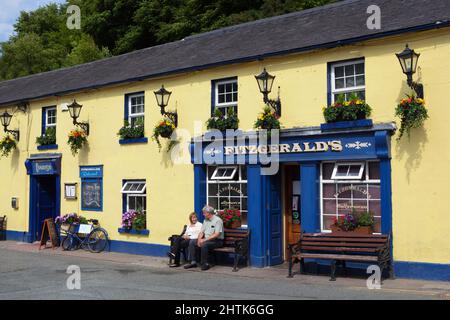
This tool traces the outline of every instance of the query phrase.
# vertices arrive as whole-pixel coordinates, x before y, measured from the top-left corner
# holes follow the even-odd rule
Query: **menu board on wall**
[[[82,181],[82,207],[85,211],[87,209],[96,210],[101,210],[102,206],[102,182],[99,178],[98,180],[86,180]]]

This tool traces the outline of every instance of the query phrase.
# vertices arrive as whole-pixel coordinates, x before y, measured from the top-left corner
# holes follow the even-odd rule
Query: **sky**
[[[0,42],[8,40],[9,36],[13,34],[13,26],[19,16],[21,11],[30,11],[36,9],[40,6],[45,5],[51,3],[64,3],[66,0],[0,0]]]

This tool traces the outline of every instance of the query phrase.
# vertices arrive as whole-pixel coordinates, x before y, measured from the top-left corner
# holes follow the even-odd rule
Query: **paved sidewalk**
[[[38,253],[42,255],[75,257],[92,261],[104,261],[126,265],[152,268],[169,269],[168,264],[168,258],[136,255],[112,252],[104,252],[97,254],[82,250],[70,251],[64,251],[59,248],[54,249],[48,248],[40,250],[38,243],[32,244],[10,241],[2,241],[0,244],[0,249],[14,251]],[[428,296],[431,298],[446,299],[450,299],[450,282],[427,281],[403,279],[399,279],[391,280],[387,279],[383,281],[382,289],[376,291],[391,293],[404,293],[409,295]],[[222,266],[218,265],[205,272],[215,274],[225,274],[237,278],[269,279],[286,281],[287,271],[287,265],[283,265],[269,268],[259,268],[245,267],[236,272],[232,272],[231,266]],[[367,290],[366,283],[366,279],[338,277],[336,282],[330,282],[328,276],[324,275],[295,275],[294,279],[288,279],[294,283],[322,286],[331,286],[335,288],[349,288],[357,290]],[[169,268],[175,272],[186,273],[191,272],[198,273],[203,272],[198,268],[186,270],[181,267],[179,268]]]

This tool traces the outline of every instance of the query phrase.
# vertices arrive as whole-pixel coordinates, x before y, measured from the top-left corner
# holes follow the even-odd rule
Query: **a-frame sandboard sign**
[[[53,249],[59,246],[58,239],[55,224],[52,218],[48,218],[50,219],[45,219],[43,224],[40,243],[39,249],[39,251],[43,245],[45,249],[48,240],[51,240],[52,247]]]

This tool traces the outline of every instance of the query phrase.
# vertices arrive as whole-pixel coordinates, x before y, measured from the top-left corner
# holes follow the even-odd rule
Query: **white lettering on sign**
[[[223,187],[218,190],[217,196],[219,196],[224,192],[229,191],[233,191],[239,194],[239,195],[243,195],[243,194],[239,187],[228,185]]]
[[[47,163],[45,164],[36,163],[35,166],[36,171],[52,171],[52,165]]]
[[[297,153],[320,152],[326,152],[328,151],[339,152],[343,151],[342,141],[337,140],[332,141],[310,142],[296,143],[290,144],[268,145],[262,145],[254,146],[256,145],[246,146],[228,146],[224,147],[224,155],[230,155],[237,154],[235,155],[256,154],[265,154],[269,153],[273,154],[282,153]]]
[[[338,190],[336,194],[334,194],[334,197],[337,198],[343,193],[347,191],[351,191],[351,190],[359,192],[365,195],[369,199],[371,199],[372,198],[366,188],[359,186],[352,185],[350,186],[346,186],[339,189]]]

